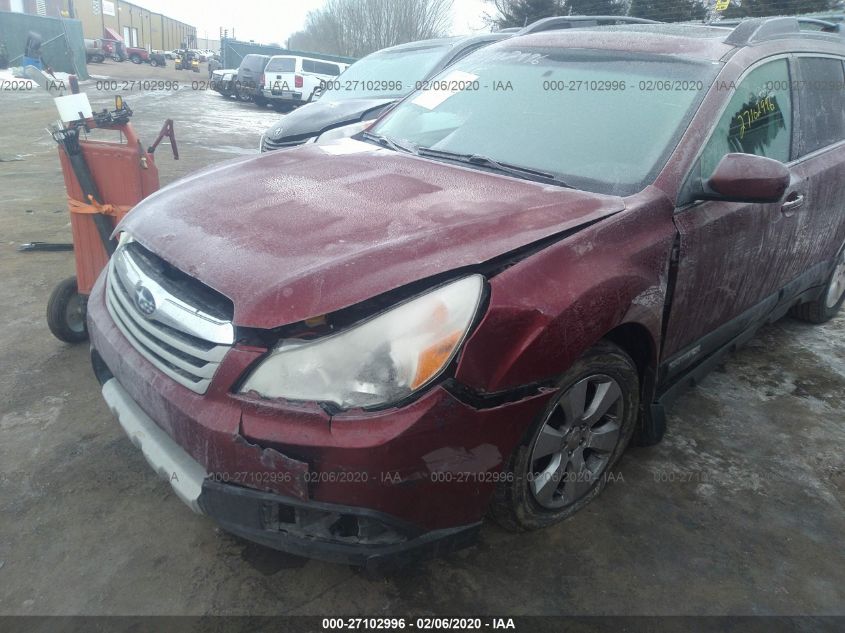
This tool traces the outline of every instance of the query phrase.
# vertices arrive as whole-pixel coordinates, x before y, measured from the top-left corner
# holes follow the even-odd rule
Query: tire
[[[845,244],[837,255],[834,268],[821,294],[816,300],[800,304],[792,308],[790,314],[797,319],[814,324],[822,324],[834,318],[845,303]]]
[[[262,108],[266,107],[266,106],[268,102],[266,98],[261,95],[257,95],[253,97],[253,101],[257,106]]]
[[[69,343],[78,343],[86,341],[88,337],[86,318],[87,304],[87,296],[79,294],[76,278],[70,277],[59,283],[53,291],[49,299],[47,307],[47,323],[52,334],[59,340]]]
[[[626,448],[635,429],[639,405],[639,379],[635,364],[623,350],[612,343],[601,341],[577,360],[558,382],[558,391],[547,409],[533,425],[504,467],[505,477],[497,486],[490,509],[491,517],[504,528],[513,531],[527,531],[545,528],[569,518],[600,494],[607,480],[607,475]]]
[[[92,63],[103,63],[106,59],[102,56],[100,55],[96,55],[91,58]]]
[[[140,56],[136,54],[132,54],[129,59],[132,63],[136,64],[140,64],[142,61]]]
[[[151,59],[150,61],[150,65],[153,67],[158,67],[159,65],[158,61],[155,59]]]

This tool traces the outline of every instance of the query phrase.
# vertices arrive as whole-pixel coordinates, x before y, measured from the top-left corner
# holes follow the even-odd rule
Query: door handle
[[[781,208],[782,213],[789,218],[794,214],[796,210],[803,206],[805,198],[803,194],[796,193],[792,192],[787,198]]]

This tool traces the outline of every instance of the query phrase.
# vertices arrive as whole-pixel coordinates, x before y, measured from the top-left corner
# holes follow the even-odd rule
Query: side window
[[[709,178],[722,158],[728,153],[747,153],[771,158],[787,163],[791,156],[792,124],[792,108],[788,62],[783,59],[764,64],[747,75],[737,87],[728,106],[706,146],[701,158],[701,174],[704,179]]]
[[[334,64],[323,62],[315,62],[316,73],[331,76],[336,76],[340,74],[340,71],[338,66]]]
[[[302,59],[302,72],[313,73],[315,72],[315,61],[308,59]]]
[[[802,156],[845,139],[845,92],[845,77],[842,60],[825,58],[799,57],[797,61],[800,79],[796,87],[796,97],[799,103],[798,154]]]

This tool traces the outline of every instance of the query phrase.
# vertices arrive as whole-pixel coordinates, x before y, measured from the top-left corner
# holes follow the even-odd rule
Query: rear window
[[[269,59],[267,56],[251,54],[244,57],[241,66],[242,68],[246,68],[260,72],[264,67]]]
[[[296,59],[292,57],[273,57],[269,62],[265,70],[267,72],[295,72],[296,68]]]

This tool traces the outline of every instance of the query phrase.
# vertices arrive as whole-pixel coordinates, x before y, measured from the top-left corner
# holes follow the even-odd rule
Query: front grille
[[[295,147],[312,141],[317,137],[312,137],[295,140],[283,140],[275,141],[269,138],[265,135],[262,140],[262,151],[264,152]]]
[[[137,244],[130,242],[119,247],[110,262],[107,284],[107,307],[114,322],[135,349],[161,371],[180,384],[199,394],[205,393],[218,367],[234,341],[234,329],[231,322],[231,302],[196,280],[170,267]]]

